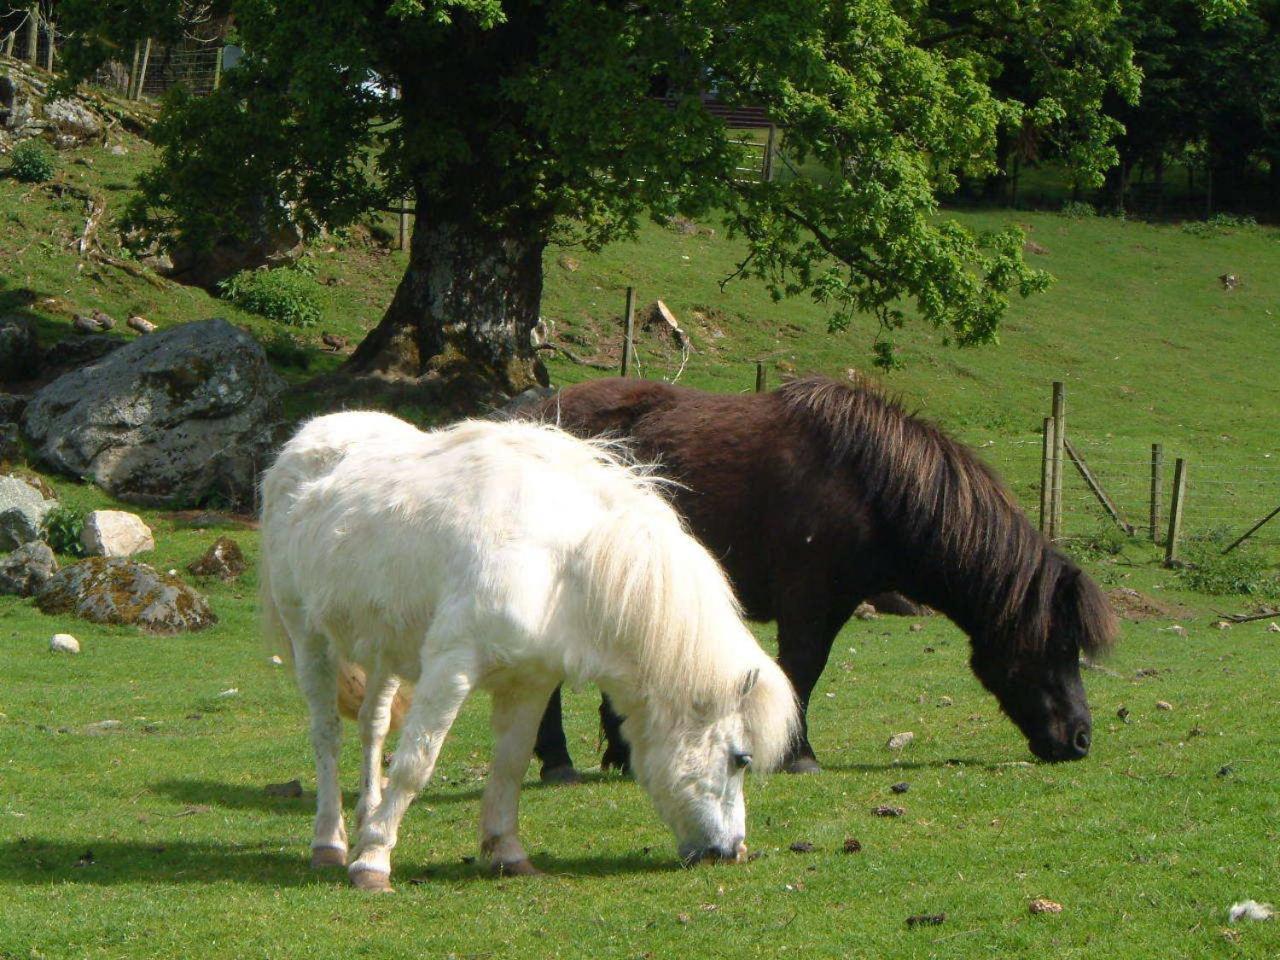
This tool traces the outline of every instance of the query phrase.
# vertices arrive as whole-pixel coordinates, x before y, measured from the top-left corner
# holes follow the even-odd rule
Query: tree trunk
[[[436,383],[465,404],[469,395],[477,400],[499,393],[511,395],[547,382],[547,373],[533,351],[530,333],[538,319],[542,289],[542,257],[545,245],[544,232],[535,226],[519,233],[495,231],[473,222],[440,222],[425,216],[415,218],[409,266],[382,321],[359,346],[340,373],[349,376]]]

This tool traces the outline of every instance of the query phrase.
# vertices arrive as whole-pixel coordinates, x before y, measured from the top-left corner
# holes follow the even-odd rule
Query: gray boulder
[[[0,316],[0,383],[32,379],[38,372],[40,360],[40,351],[33,322],[26,317],[15,314]]]
[[[19,440],[19,429],[17,423],[0,421],[0,465],[6,464],[19,459],[21,451]]]
[[[256,473],[265,466],[280,430],[279,396],[283,387],[257,342],[224,320],[211,319],[168,329],[131,342],[99,360],[61,376],[35,394],[24,413],[23,428],[44,463],[73,475],[87,477],[118,499],[146,505],[189,507],[215,497],[237,505],[252,502]]]
[[[38,489],[13,476],[0,476],[0,551],[11,551],[30,542],[40,540],[42,535],[41,527],[45,514],[58,505],[56,501],[46,499]]]
[[[83,102],[70,99],[48,100],[44,105],[44,118],[54,130],[61,145],[84,142],[101,139],[105,130],[101,117]]]
[[[47,614],[71,614],[98,623],[138,626],[150,631],[167,633],[198,630],[213,624],[217,619],[205,598],[173,576],[161,573],[148,565],[122,558],[94,557],[66,567],[52,576],[36,596],[37,606]]]
[[[0,558],[0,594],[18,595],[24,597],[31,596],[42,588],[58,569],[57,561],[50,547],[43,542],[35,541],[26,544]]]

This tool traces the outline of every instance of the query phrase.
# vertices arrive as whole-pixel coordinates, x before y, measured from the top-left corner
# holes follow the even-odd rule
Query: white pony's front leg
[[[359,888],[377,892],[390,892],[390,852],[397,842],[399,825],[408,807],[430,778],[444,740],[459,710],[474,685],[476,670],[474,656],[468,654],[444,655],[424,665],[390,769],[386,792],[361,828],[356,859],[349,867],[351,882]]]
[[[494,873],[505,875],[530,875],[540,873],[531,863],[518,837],[518,805],[520,789],[531,758],[540,719],[558,679],[553,678],[544,682],[500,687],[494,691],[491,722],[495,737],[492,765],[483,795],[481,821],[481,851]]]
[[[358,832],[370,814],[379,805],[382,795],[382,765],[383,749],[390,725],[392,703],[400,686],[399,679],[389,674],[380,662],[368,674],[364,700],[359,711],[358,721],[362,745],[361,793],[356,809],[356,823]]]
[[[347,844],[339,780],[339,759],[342,729],[337,703],[337,659],[326,639],[317,635],[291,632],[291,636],[303,638],[294,644],[298,681],[309,708],[311,737],[316,759],[317,810],[312,845],[312,867],[317,868],[345,865]]]

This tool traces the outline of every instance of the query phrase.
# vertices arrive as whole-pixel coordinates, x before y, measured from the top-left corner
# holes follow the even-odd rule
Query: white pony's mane
[[[578,542],[566,545],[561,575],[579,583],[587,631],[577,650],[565,650],[566,667],[585,680],[627,676],[650,710],[664,716],[668,724],[680,724],[696,710],[712,717],[740,713],[758,766],[766,770],[780,762],[793,736],[796,715],[793,694],[786,678],[745,627],[733,592],[717,563],[689,533],[659,489],[670,482],[654,474],[652,466],[636,462],[623,442],[616,439],[578,440],[551,424],[473,420],[425,433],[387,414],[360,413],[328,416],[309,421],[284,448],[264,487],[264,503],[280,511],[282,502],[329,475],[348,456],[368,459],[374,472],[379,458],[424,451],[443,453],[473,442],[500,453],[491,468],[505,473],[523,464],[550,464],[565,476],[589,485],[599,512]],[[439,496],[438,485],[449,477],[412,473],[406,485],[420,487],[423,499]],[[400,504],[414,499],[414,489],[394,491]],[[744,694],[743,683],[755,671],[754,686]],[[263,570],[264,599],[270,589],[267,570]]]

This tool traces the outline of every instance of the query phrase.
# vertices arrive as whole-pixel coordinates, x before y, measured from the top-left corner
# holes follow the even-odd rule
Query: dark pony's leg
[[[576,783],[581,779],[574,767],[569,753],[563,728],[561,687],[558,686],[551,696],[542,717],[537,734],[535,753],[542,763],[541,780],[547,783]]]
[[[813,596],[799,596],[800,590],[791,601],[780,607],[778,618],[778,663],[792,683],[801,712],[801,727],[800,736],[782,769],[790,773],[815,773],[821,769],[808,738],[807,712],[811,694],[826,665],[835,638],[856,604],[842,598],[839,610],[833,610]]]
[[[602,695],[602,701],[599,709],[602,729],[605,738],[606,746],[601,762],[601,770],[615,768],[624,773],[630,773],[630,749],[623,737],[621,731],[622,718],[615,712],[607,695]]]

